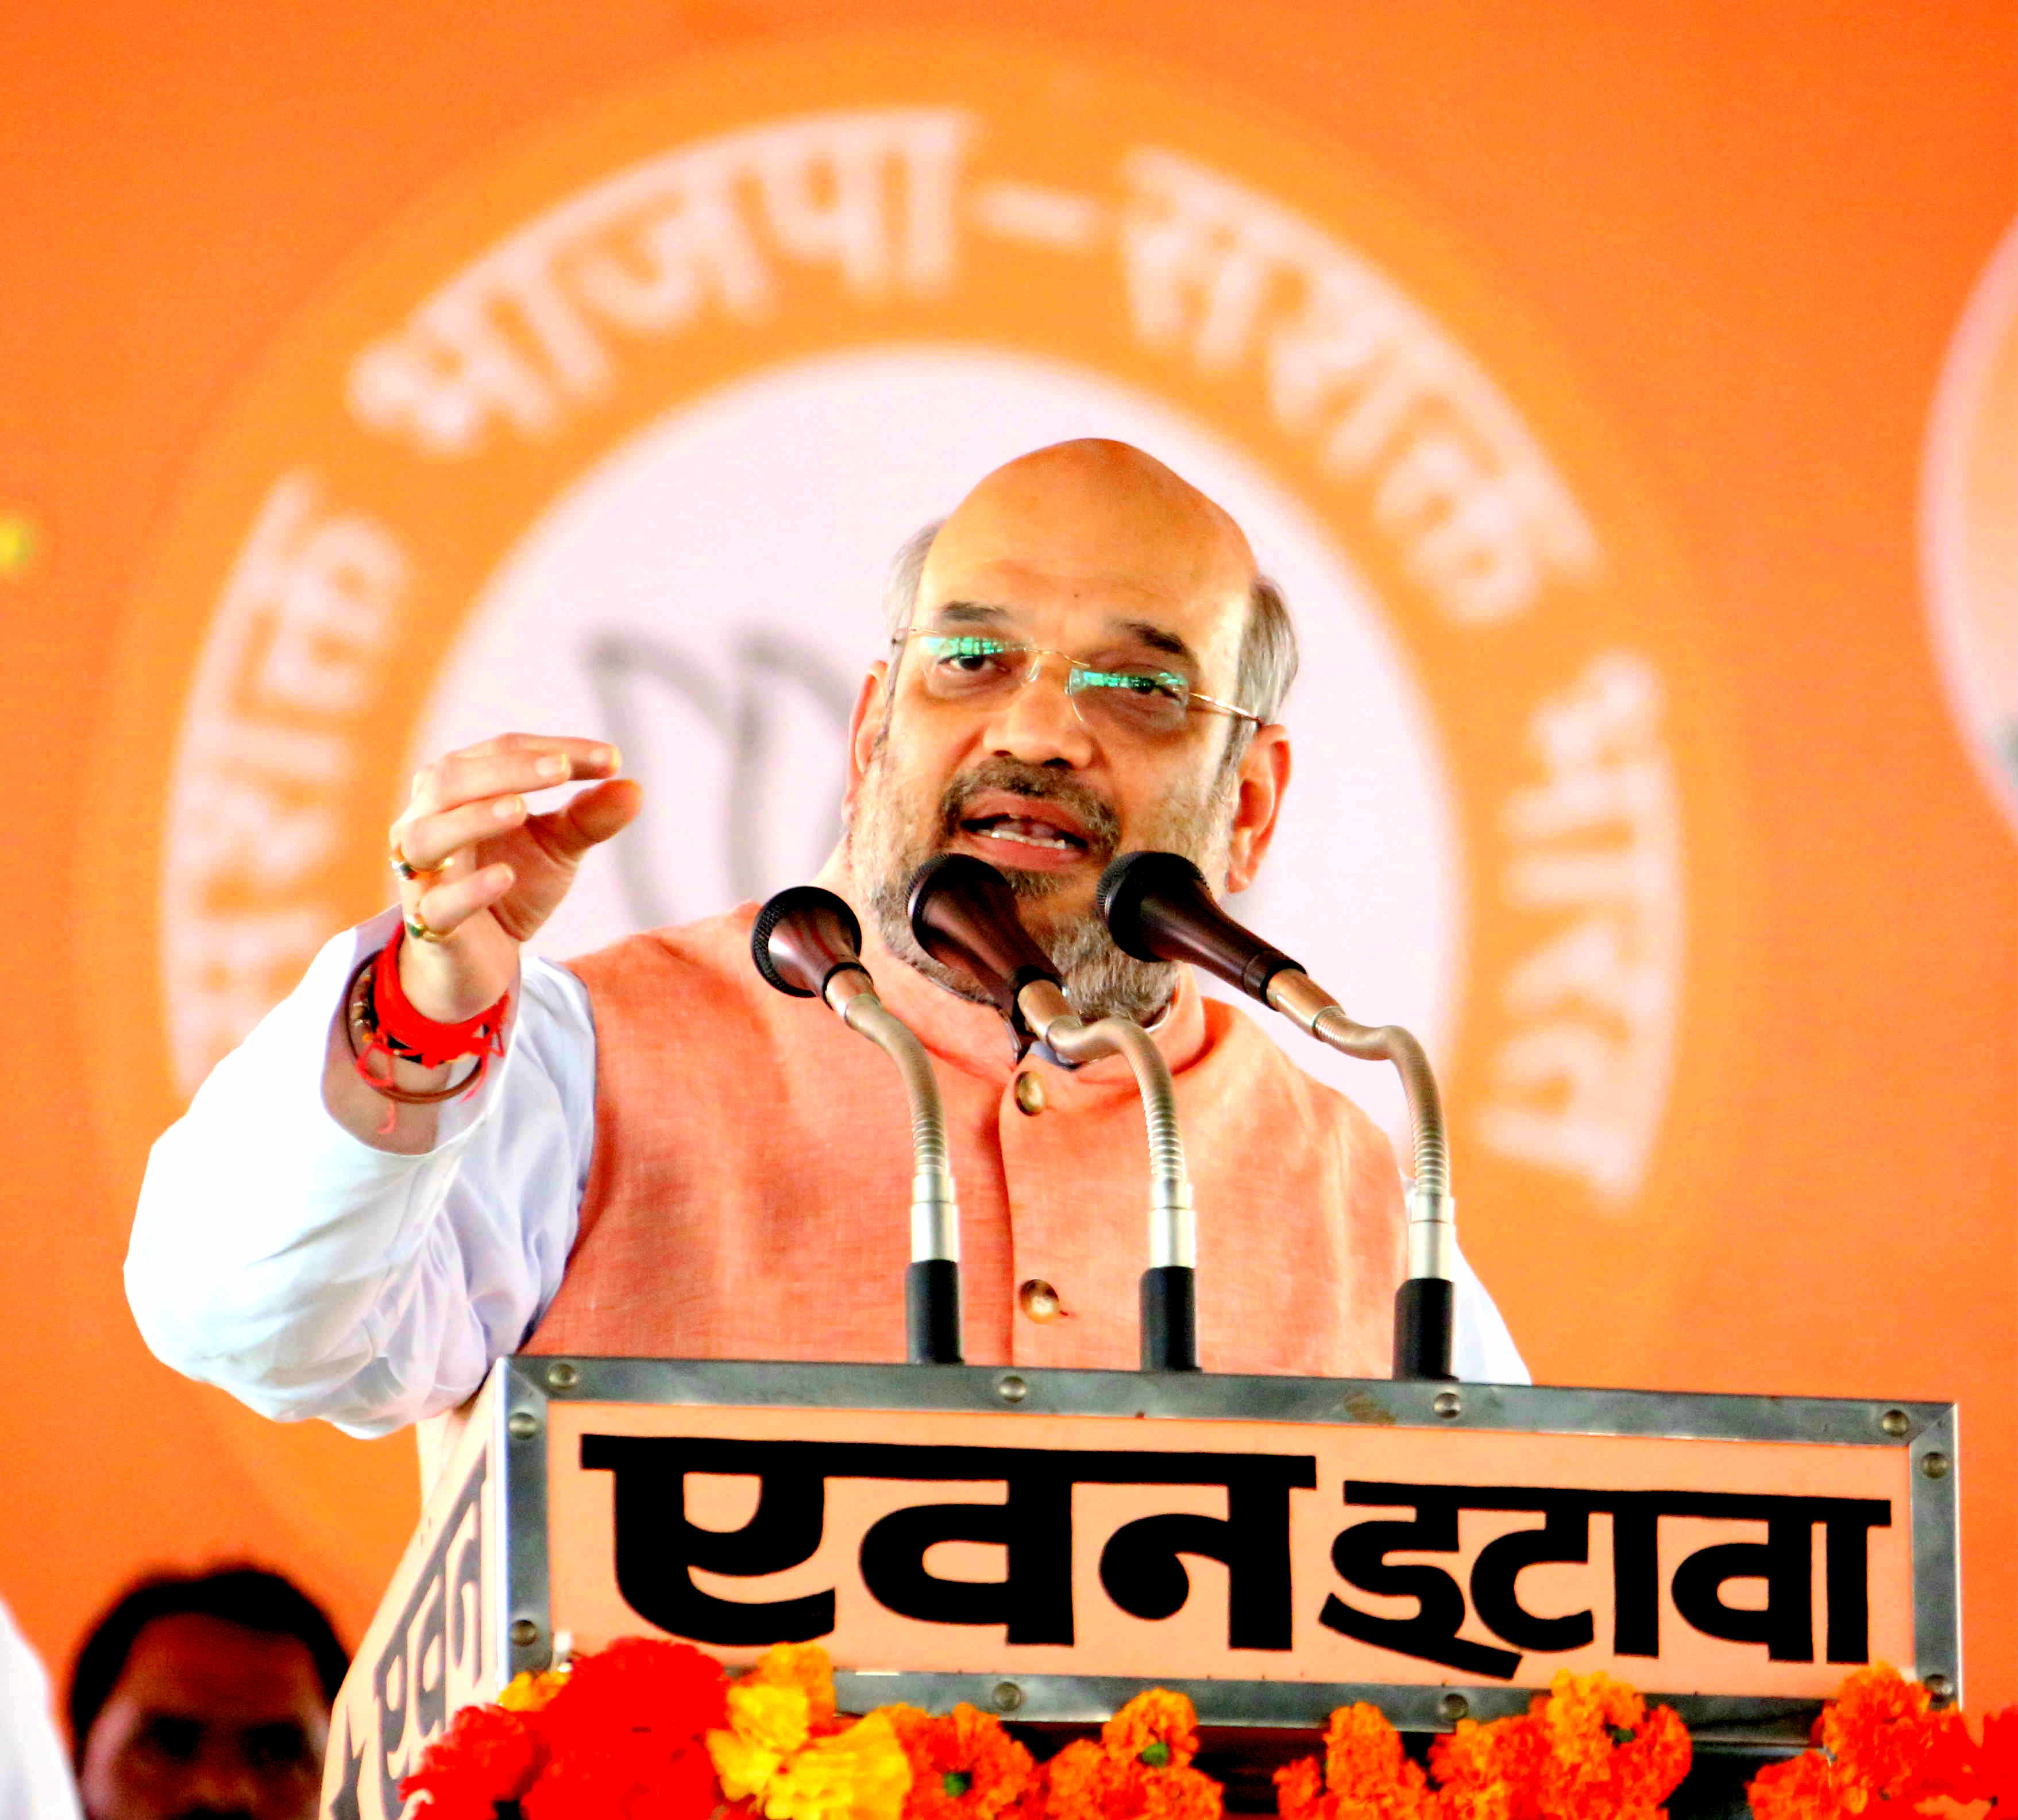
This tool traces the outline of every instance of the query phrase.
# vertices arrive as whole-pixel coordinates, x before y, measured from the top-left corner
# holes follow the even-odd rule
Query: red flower
[[[669,1752],[664,1740],[648,1732],[633,1732],[626,1736],[608,1738],[553,1761],[522,1799],[524,1820],[710,1820],[720,1795],[712,1765],[705,1750],[693,1746]]]
[[[399,1788],[403,1798],[425,1796],[427,1820],[492,1820],[497,1802],[521,1798],[544,1767],[547,1754],[526,1717],[492,1705],[462,1708],[443,1734],[425,1748],[418,1769],[403,1779]]]
[[[617,1640],[601,1651],[577,1657],[565,1685],[534,1718],[555,1751],[647,1731],[667,1742],[699,1739],[705,1731],[726,1724],[725,1679],[720,1663],[689,1645],[635,1637]]]
[[[1975,1798],[1991,1801],[2003,1813],[2018,1807],[2018,1707],[2010,1707],[1986,1715],[1982,1724],[1982,1739],[1978,1754]]]
[[[627,1638],[577,1659],[564,1684],[545,1706],[526,1715],[548,1749],[548,1767],[522,1797],[526,1820],[708,1820],[720,1798],[712,1764],[701,1741],[704,1731],[725,1721],[725,1679],[718,1663],[692,1646],[661,1640]]]

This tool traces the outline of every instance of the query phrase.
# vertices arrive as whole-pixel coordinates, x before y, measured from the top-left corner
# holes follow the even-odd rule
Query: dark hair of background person
[[[206,1616],[265,1634],[295,1637],[308,1648],[325,1695],[333,1702],[349,1666],[349,1658],[323,1609],[285,1577],[266,1570],[243,1565],[224,1568],[198,1576],[161,1575],[144,1579],[125,1593],[103,1616],[81,1645],[71,1674],[67,1702],[74,1761],[81,1768],[88,1735],[118,1681],[141,1630],[157,1619],[184,1615]]]

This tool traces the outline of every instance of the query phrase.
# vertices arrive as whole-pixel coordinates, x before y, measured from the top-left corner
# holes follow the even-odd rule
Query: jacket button
[[[1055,1320],[1062,1312],[1058,1294],[1050,1283],[1037,1279],[1031,1279],[1022,1283],[1018,1290],[1018,1301],[1023,1313],[1032,1320],[1041,1323]]]
[[[1035,1073],[1025,1070],[1017,1074],[1014,1085],[1014,1099],[1019,1110],[1025,1115],[1033,1116],[1045,1109],[1046,1097],[1043,1083]]]

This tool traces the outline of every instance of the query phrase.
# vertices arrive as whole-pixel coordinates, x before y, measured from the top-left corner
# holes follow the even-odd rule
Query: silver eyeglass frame
[[[1096,675],[1102,673],[1102,667],[1060,649],[1038,646],[1024,640],[1004,639],[1000,641],[1005,653],[1025,653],[1034,660],[1045,657],[1058,657],[1069,667],[1065,694],[1077,715],[1077,693],[1070,687],[1070,675],[1081,671]],[[1267,724],[1264,718],[1249,711],[1198,692],[1185,682],[1185,712],[1195,706],[1248,722],[1257,729]],[[940,632],[913,625],[891,635],[891,646],[900,660],[902,647],[914,639],[938,638],[953,639],[968,638],[993,639],[994,635],[985,632]],[[1012,693],[1029,687],[1043,666],[1033,660]],[[1174,671],[1166,673],[1182,681]]]

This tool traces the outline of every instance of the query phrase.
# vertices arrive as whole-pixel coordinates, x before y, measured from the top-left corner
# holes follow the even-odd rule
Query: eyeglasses
[[[1261,716],[1195,692],[1181,675],[1150,666],[1097,665],[1056,650],[985,634],[936,635],[910,628],[897,635],[892,643],[911,642],[923,653],[922,686],[932,699],[981,709],[1007,700],[1037,676],[1045,657],[1059,657],[1067,664],[1066,696],[1080,722],[1091,729],[1141,740],[1165,740],[1184,730],[1189,711],[1197,708],[1262,725]]]

